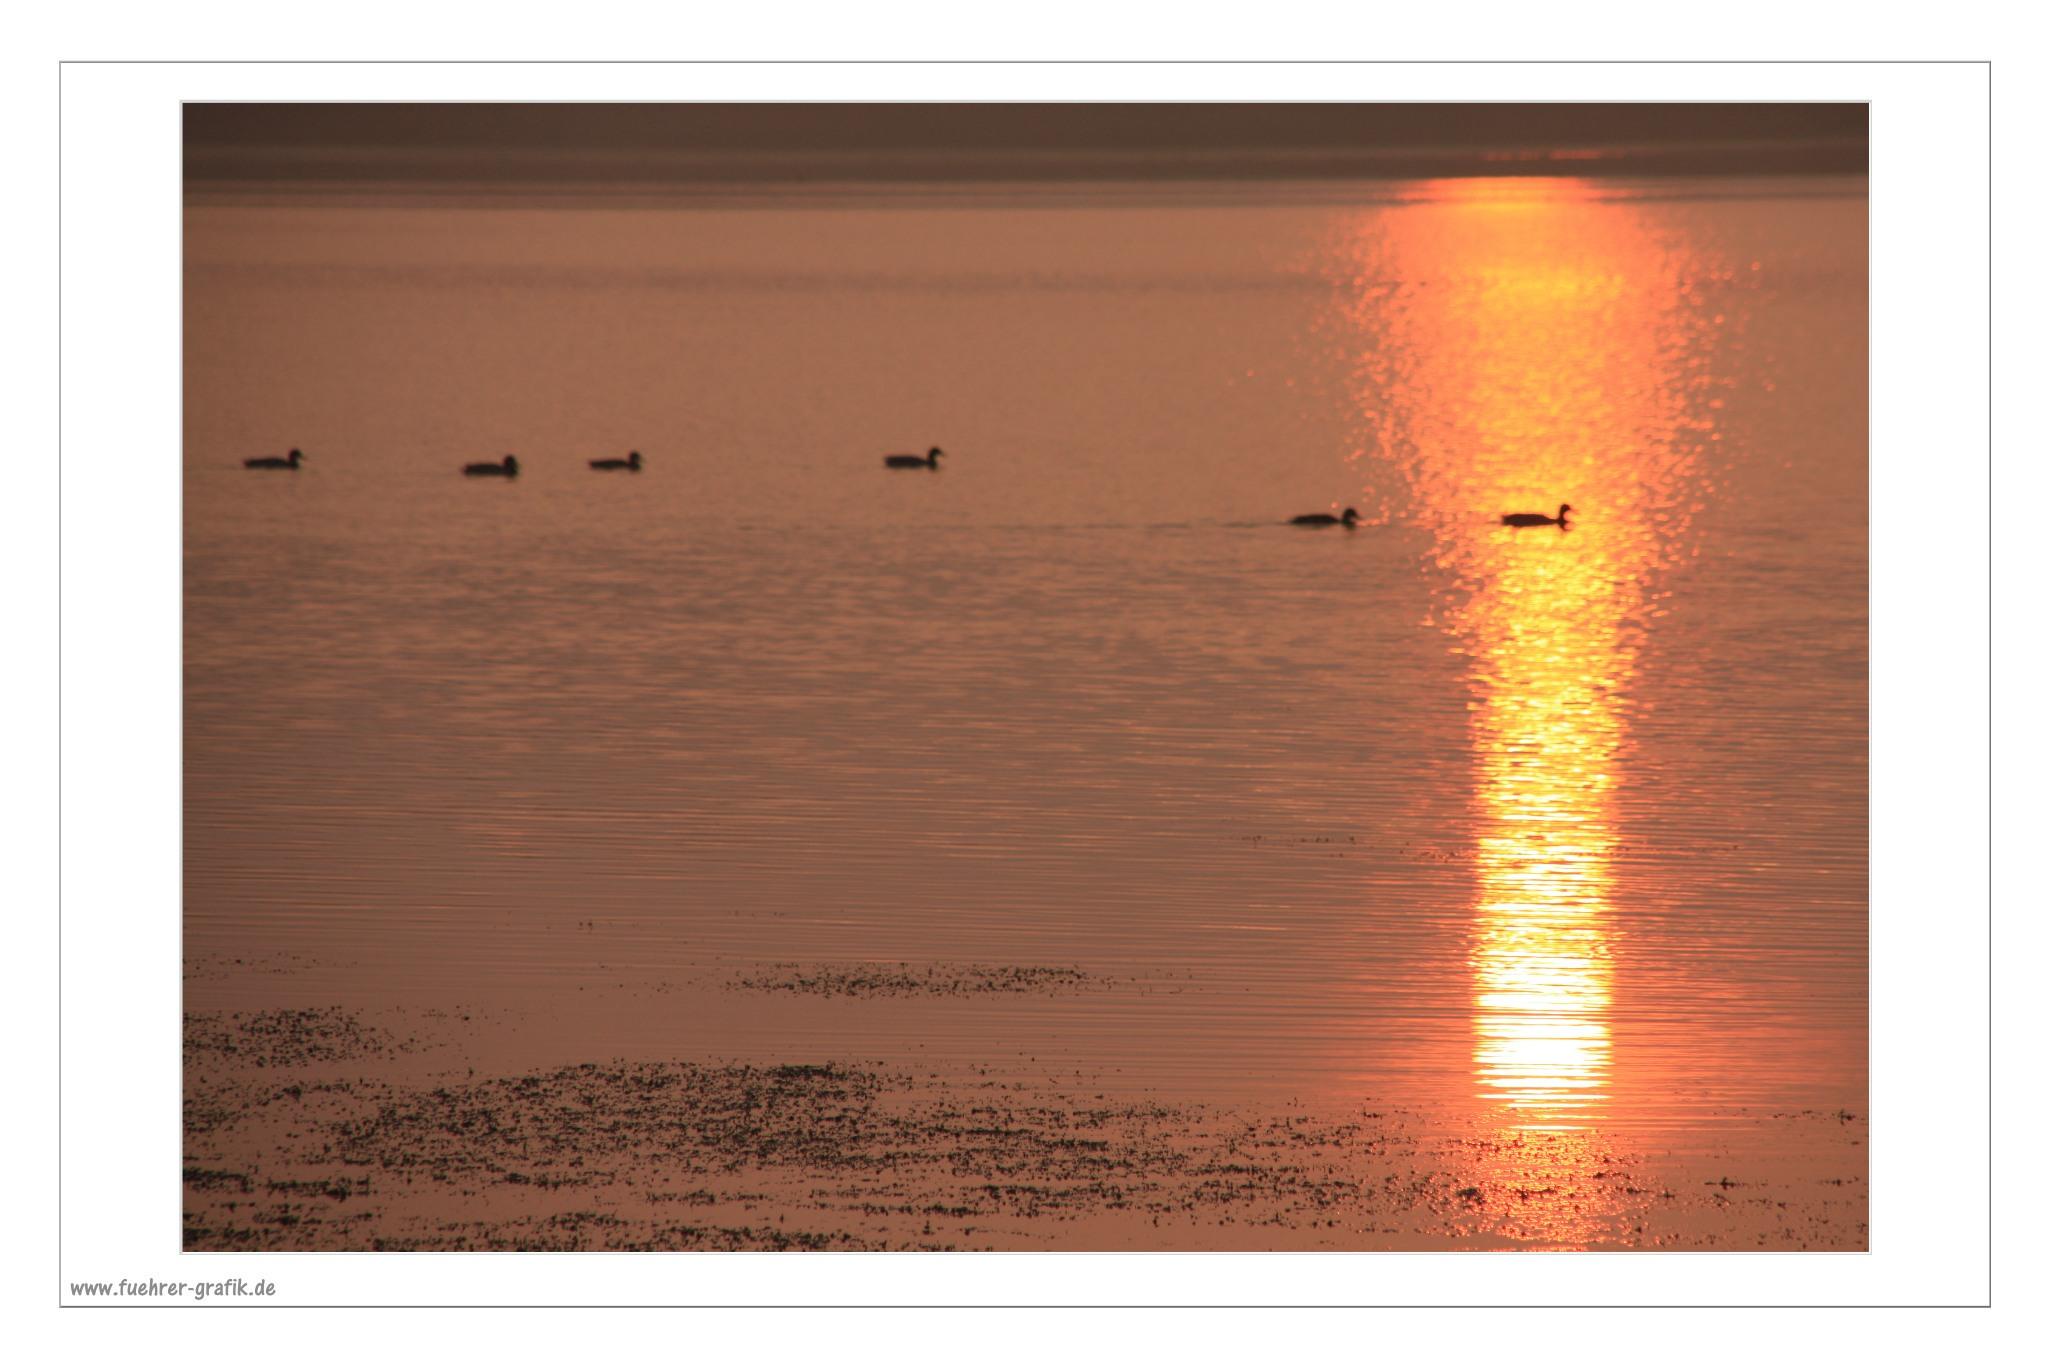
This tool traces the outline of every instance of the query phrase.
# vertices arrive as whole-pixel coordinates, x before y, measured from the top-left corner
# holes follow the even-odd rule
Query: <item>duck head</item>
[[[508,475],[516,475],[519,469],[519,465],[515,455],[507,454],[503,461],[503,466]]]
[[[629,468],[636,471],[641,468],[642,460],[641,453],[636,450],[629,453],[627,463]]]
[[[1347,527],[1353,527],[1359,522],[1359,514],[1355,508],[1347,507],[1341,517],[1342,524]]]

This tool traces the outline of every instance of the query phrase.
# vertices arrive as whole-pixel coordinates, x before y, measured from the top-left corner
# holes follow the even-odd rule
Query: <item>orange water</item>
[[[281,1001],[489,1011],[483,1061],[516,1068],[593,1057],[898,1060],[946,1073],[984,1064],[1205,1100],[1397,1101],[1459,1121],[1558,1130],[1702,1132],[1739,1112],[1864,1106],[1866,1083],[1866,204],[1862,180],[1621,184],[1535,179],[1341,187],[852,196],[839,204],[451,206],[390,196],[188,206],[186,217],[186,946],[188,962],[260,966],[192,975],[189,1009]],[[761,964],[872,962],[1078,966],[1097,987],[1057,998],[841,1000],[725,989]],[[298,474],[245,473],[240,458],[297,446],[310,458]],[[1571,530],[1501,528],[1501,513],[1574,507]],[[1353,505],[1360,530],[1296,531],[1285,517]],[[945,447],[941,471],[884,472],[883,452]],[[517,482],[463,480],[458,466],[515,452]],[[585,459],[643,451],[643,474],[591,474]]]

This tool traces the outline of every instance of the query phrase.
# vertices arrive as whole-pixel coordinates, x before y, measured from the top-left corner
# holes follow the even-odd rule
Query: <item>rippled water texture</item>
[[[472,1006],[500,1020],[473,1047],[506,1070],[606,1058],[750,1063],[882,1059],[946,1077],[988,1066],[1209,1104],[1394,1102],[1459,1123],[1603,1141],[1632,1130],[1695,1136],[1772,1109],[1864,1110],[1866,1082],[1866,205],[1862,180],[1621,184],[1536,179],[1403,184],[1363,191],[870,196],[839,204],[526,208],[192,200],[186,211],[186,935],[188,1008]],[[751,989],[775,971],[792,981],[1043,980],[1060,990]],[[938,471],[884,471],[882,453],[946,449]],[[241,458],[299,446],[299,473],[244,472]],[[464,480],[461,464],[519,455],[518,480]],[[1287,517],[1350,506],[1361,527],[1299,530]],[[633,449],[643,473],[595,474],[584,461]],[[1570,529],[1499,524],[1569,503]]]

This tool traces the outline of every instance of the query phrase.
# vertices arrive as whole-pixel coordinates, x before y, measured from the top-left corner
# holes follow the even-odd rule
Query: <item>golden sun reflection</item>
[[[1357,386],[1367,437],[1358,459],[1394,468],[1406,490],[1402,514],[1432,530],[1438,591],[1434,619],[1466,661],[1474,757],[1476,905],[1469,947],[1476,1093],[1517,1128],[1571,1130],[1598,1120],[1611,1093],[1616,934],[1611,912],[1616,792],[1626,767],[1625,699],[1636,656],[1635,632],[1660,572],[1683,551],[1701,442],[1713,439],[1707,372],[1696,364],[1717,324],[1694,305],[1701,284],[1721,275],[1696,249],[1637,205],[1569,178],[1427,184],[1401,209],[1358,220],[1345,245],[1346,331],[1357,346]],[[1576,508],[1570,527],[1503,527],[1503,513],[1554,511],[1561,502]]]

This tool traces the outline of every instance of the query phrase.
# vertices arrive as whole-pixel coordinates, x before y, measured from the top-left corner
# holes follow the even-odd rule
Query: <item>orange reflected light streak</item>
[[[1379,456],[1403,472],[1448,584],[1436,617],[1468,660],[1476,767],[1477,899],[1471,951],[1473,1064],[1478,1092],[1526,1128],[1576,1129],[1600,1115],[1611,1073],[1613,802],[1625,735],[1619,705],[1634,662],[1630,620],[1689,515],[1686,385],[1676,359],[1699,341],[1684,303],[1700,263],[1659,236],[1634,205],[1598,201],[1585,181],[1539,180],[1434,182],[1405,209],[1363,222],[1350,241],[1355,333],[1377,337],[1362,359],[1361,394],[1382,394],[1384,410],[1371,415]],[[1552,511],[1563,501],[1579,510],[1573,531],[1505,529],[1503,511]]]

